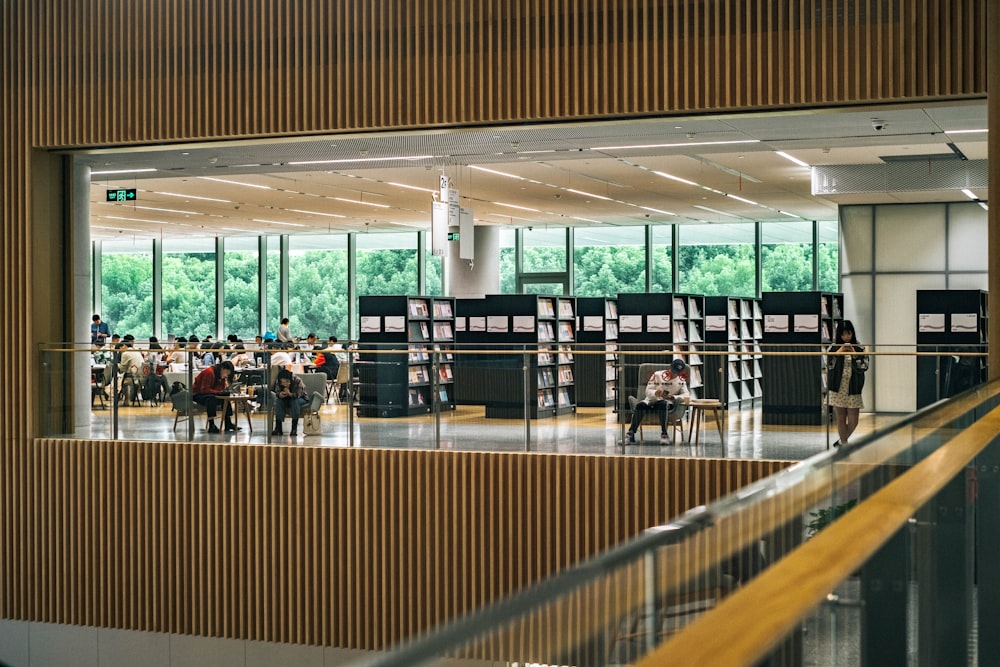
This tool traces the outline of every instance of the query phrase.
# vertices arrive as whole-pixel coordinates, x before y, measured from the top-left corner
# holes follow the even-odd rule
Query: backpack
[[[178,393],[187,389],[186,385],[179,381],[175,381],[172,385],[170,392],[170,397]]]
[[[319,366],[323,366],[327,363],[324,356],[321,352],[316,355],[314,362],[314,365]]]

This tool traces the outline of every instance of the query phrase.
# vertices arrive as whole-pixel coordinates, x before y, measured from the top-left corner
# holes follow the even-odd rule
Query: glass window
[[[224,313],[224,333],[236,335],[244,340],[252,340],[258,333],[260,317],[259,280],[259,249],[257,236],[250,238],[224,238]]]
[[[432,296],[439,296],[443,295],[443,257],[432,255],[429,251],[426,253],[425,268],[425,294]],[[452,252],[457,252],[457,244],[454,244],[455,248]]]
[[[266,238],[266,306],[265,317],[266,327],[265,331],[276,332],[279,325],[281,312],[280,295],[280,273],[281,239],[278,235]]]
[[[341,338],[348,338],[348,272],[347,235],[339,235],[293,236],[289,238],[289,325],[293,334],[304,338],[310,332],[315,333],[324,343],[331,334]]]
[[[356,235],[356,288],[358,296],[375,295],[405,295],[416,294],[418,285],[417,266],[419,260],[417,250],[417,233],[370,233]]]
[[[187,336],[196,335],[202,340],[206,335],[217,336],[215,266],[216,259],[215,239],[205,239],[169,239],[163,241],[162,300],[162,325],[165,333]]]
[[[152,241],[148,240],[102,241],[102,257],[101,272],[102,276],[101,295],[102,307],[100,313],[112,333],[131,334],[138,338],[147,338],[153,334],[153,291],[152,287],[153,263]]]
[[[522,261],[522,269],[523,273],[548,272],[567,272],[566,256],[567,232],[566,228],[554,229],[522,229],[523,254]]]
[[[809,221],[777,222],[762,223],[761,228],[762,245],[761,254],[761,269],[762,291],[813,291],[812,252],[812,231],[813,223]]]
[[[678,292],[715,296],[756,297],[755,223],[712,223],[714,224],[684,225],[679,226],[678,261]]]
[[[645,226],[607,228],[595,227],[579,227],[574,230],[574,295],[579,296],[614,297],[621,292],[643,292],[645,288]]]
[[[499,293],[504,294],[512,294],[516,293],[517,276],[516,271],[516,231],[509,228],[502,228],[499,233],[500,266],[499,270],[500,280]]]
[[[651,258],[652,264],[650,268],[651,280],[651,292],[673,292],[672,239],[674,225],[669,224],[651,226]]]
[[[837,221],[819,221],[817,225],[818,271],[818,287],[820,291],[840,292],[839,255],[839,227]]]

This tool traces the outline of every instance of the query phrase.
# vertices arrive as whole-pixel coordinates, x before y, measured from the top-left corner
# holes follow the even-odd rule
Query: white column
[[[446,283],[444,287],[445,295],[461,298],[481,298],[488,294],[495,294],[499,292],[500,278],[499,255],[499,228],[494,226],[475,226],[475,259],[471,261],[458,258],[457,243],[451,242],[452,248],[446,260]]]
[[[72,296],[73,310],[70,342],[76,343],[75,348],[81,348],[81,343],[89,343],[91,318],[91,283],[90,258],[91,254],[90,217],[90,166],[74,164],[72,175],[70,210],[72,231]],[[73,422],[76,434],[85,435],[89,432],[91,416],[90,403],[90,354],[76,353],[72,364],[66,364],[71,368],[75,382],[74,390],[75,402],[73,410]]]

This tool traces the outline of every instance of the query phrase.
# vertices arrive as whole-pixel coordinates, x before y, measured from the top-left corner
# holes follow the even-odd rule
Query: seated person
[[[228,388],[235,369],[230,361],[224,361],[219,364],[204,369],[194,378],[192,390],[192,400],[206,407],[209,420],[209,433],[219,433],[220,429],[214,422],[219,401],[217,397],[228,395]],[[225,431],[230,432],[239,430],[232,418],[232,404],[227,404],[225,418]]]
[[[291,417],[291,425],[290,436],[296,436],[298,421],[300,417],[302,408],[308,403],[305,393],[305,389],[301,380],[287,369],[283,368],[278,372],[277,377],[272,387],[272,391],[275,395],[275,424],[271,435],[283,435],[282,425],[287,412]]]
[[[653,409],[658,413],[661,429],[661,444],[670,442],[667,428],[668,416],[673,419],[680,419],[683,415],[690,398],[686,377],[689,371],[687,364],[682,359],[674,359],[668,369],[654,371],[648,379],[644,398],[637,402],[628,431],[626,444],[635,444],[635,434],[646,413]]]

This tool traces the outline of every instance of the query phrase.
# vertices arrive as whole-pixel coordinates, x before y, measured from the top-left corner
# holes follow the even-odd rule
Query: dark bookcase
[[[748,298],[715,296],[706,298],[704,366],[705,398],[718,398],[729,408],[760,397],[762,392],[761,340],[762,332],[762,314],[759,300]]]
[[[576,401],[578,406],[597,407],[609,407],[615,404],[617,393],[617,356],[618,320],[616,299],[600,297],[577,297],[577,352],[575,361],[576,379]]]
[[[449,297],[393,296],[363,296],[359,298],[359,315],[361,319],[358,369],[358,415],[362,417],[396,417],[430,413],[436,403],[442,409],[453,409],[454,362],[452,348],[454,341],[454,299]]]
[[[763,316],[763,348],[762,371],[768,385],[762,396],[762,415],[764,424],[789,425],[818,425],[824,423],[825,352],[831,345],[837,322],[843,318],[843,294],[828,292],[764,292],[760,303]],[[785,352],[800,353],[787,355],[779,354]]]
[[[619,352],[622,356],[618,406],[620,419],[627,421],[631,418],[627,397],[638,392],[638,370],[641,363],[662,363],[665,369],[674,358],[683,358],[690,366],[690,379],[689,386],[692,397],[701,397],[703,393],[703,361],[705,297],[698,295],[671,293],[619,293],[617,301],[619,322],[618,331]]]
[[[916,377],[917,407],[921,408],[986,381],[988,373],[986,356],[975,356],[988,350],[988,295],[985,290],[917,290],[917,349],[918,353]],[[933,356],[923,356],[929,352]]]
[[[523,418],[527,404],[529,419],[544,418],[576,411],[575,387],[576,299],[572,297],[540,295],[489,295],[484,299],[460,299],[456,305],[459,322],[457,341],[461,348],[479,348],[476,352],[462,353],[456,368],[456,399],[463,404],[483,404],[487,418]],[[527,383],[524,371],[527,366]]]

